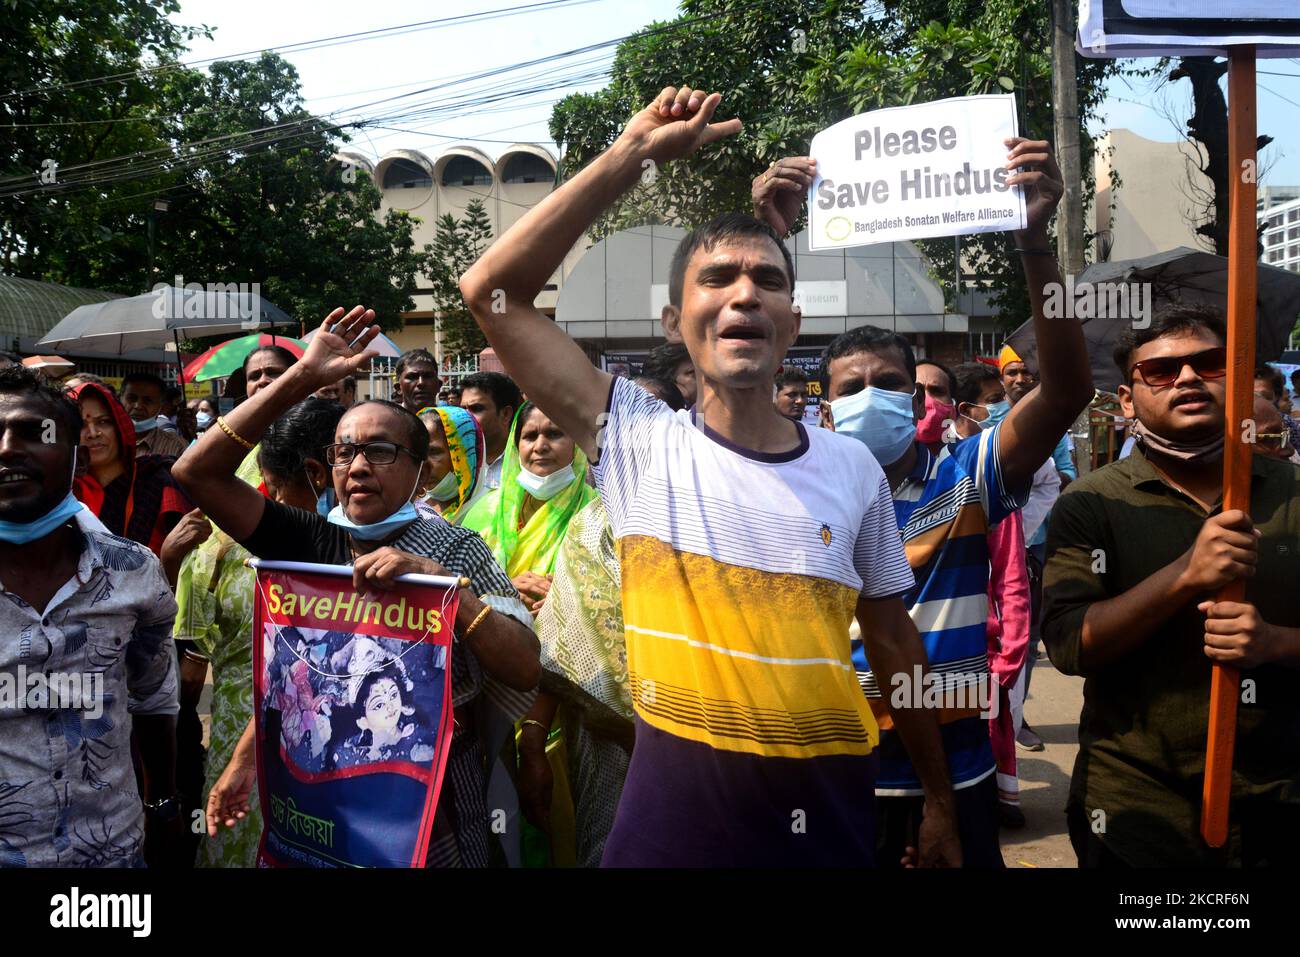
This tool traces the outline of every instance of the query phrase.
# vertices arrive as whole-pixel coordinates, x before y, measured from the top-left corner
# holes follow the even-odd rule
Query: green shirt
[[[1204,618],[1192,600],[1162,624],[1141,646],[1116,662],[1085,671],[1080,665],[1082,623],[1089,605],[1125,593],[1190,550],[1208,514],[1198,503],[1163,480],[1139,449],[1134,454],[1071,483],[1052,511],[1044,582],[1043,637],[1052,661],[1061,672],[1086,676],[1077,757],[1071,784],[1070,805],[1084,809],[1095,832],[1108,849],[1133,866],[1207,866],[1240,860],[1241,824],[1284,816],[1300,829],[1300,669],[1274,664],[1243,672],[1243,701],[1238,708],[1229,845],[1217,852],[1206,847],[1198,834],[1212,664],[1203,652]],[[1291,464],[1257,455],[1252,458],[1251,517],[1260,532],[1257,575],[1247,581],[1246,598],[1271,625],[1300,626],[1300,469]]]

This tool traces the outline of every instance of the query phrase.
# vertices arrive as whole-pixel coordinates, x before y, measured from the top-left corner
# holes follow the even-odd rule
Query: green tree
[[[464,301],[459,288],[459,279],[479,257],[492,240],[492,229],[483,202],[475,198],[466,205],[464,217],[458,220],[448,212],[437,219],[430,278],[438,327],[442,334],[442,345],[445,356],[464,357],[477,354],[487,346],[487,342]]]
[[[413,307],[418,277],[434,268],[430,248],[416,249],[412,234],[415,220],[405,211],[389,210],[380,220],[381,194],[364,170],[343,168],[331,161],[340,131],[302,109],[297,71],[279,56],[265,52],[257,61],[214,63],[207,74],[190,72],[176,77],[168,86],[167,98],[188,105],[174,134],[180,143],[239,136],[245,130],[276,127],[239,150],[219,154],[180,173],[169,211],[159,220],[157,248],[158,277],[164,281],[181,274],[188,283],[259,281],[262,295],[305,323],[314,324],[333,307],[361,302],[373,308],[383,329],[399,327],[400,313]]]
[[[135,195],[167,185],[169,177],[161,171],[132,180],[116,180],[84,166],[107,158],[164,149],[167,145],[157,80],[174,67],[189,40],[210,30],[177,26],[167,18],[181,9],[177,0],[80,0],[76,4],[34,0],[5,0],[0,18],[0,127],[4,127],[4,148],[0,150],[0,270],[17,275],[87,286],[101,275],[117,270],[135,275],[131,292],[138,292],[146,256],[146,232],[141,212],[151,207]],[[63,184],[94,179],[93,185],[75,188]],[[116,78],[108,82],[93,82],[108,75]]]
[[[556,105],[551,118],[551,135],[565,150],[563,174],[570,175],[611,143],[627,118],[665,86],[682,82],[724,93],[719,116],[741,116],[745,131],[669,168],[647,176],[594,227],[595,239],[630,225],[665,222],[689,227],[726,210],[749,209],[750,180],[780,156],[806,153],[814,133],[846,117],[877,108],[979,93],[1016,92],[1023,136],[1052,139],[1050,88],[1050,12],[1047,4],[1024,4],[1018,0],[882,0],[874,4],[829,0],[813,5],[792,0],[772,0],[756,6],[743,0],[686,0],[671,32],[657,23],[619,46],[609,86],[597,93],[570,96]],[[977,280],[992,292],[1003,325],[1011,329],[1029,317],[1021,270],[1006,238],[997,233],[962,237],[963,253]],[[1093,149],[1086,128],[1103,99],[1105,78],[1120,68],[1113,60],[1077,60],[1082,151],[1086,157]],[[936,279],[952,302],[955,252],[951,238],[921,242]],[[1091,194],[1091,164],[1085,164],[1085,195]]]
[[[0,75],[14,95],[0,97],[0,124],[16,124],[0,177],[0,269],[19,276],[135,294],[179,274],[188,283],[259,283],[263,297],[313,326],[332,307],[361,301],[374,308],[384,329],[399,326],[401,312],[412,308],[418,277],[433,270],[430,248],[416,248],[410,214],[392,210],[379,218],[381,195],[364,171],[341,169],[331,161],[343,132],[303,108],[298,76],[291,64],[268,52],[256,60],[213,63],[205,72],[184,67],[176,59],[200,29],[178,28],[166,18],[180,8],[174,0],[94,0],[75,4],[4,0],[9,8],[0,19]],[[47,158],[57,164],[54,182],[41,185],[38,174]],[[154,210],[158,199],[168,203],[165,213]]]

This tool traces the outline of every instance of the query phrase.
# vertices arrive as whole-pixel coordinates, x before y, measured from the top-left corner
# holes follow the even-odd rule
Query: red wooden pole
[[[1223,505],[1224,510],[1250,510],[1250,474],[1252,446],[1242,440],[1243,422],[1253,417],[1253,379],[1255,356],[1257,254],[1256,217],[1256,99],[1255,50],[1253,46],[1232,47],[1228,72],[1230,187],[1227,365]],[[1202,836],[1212,848],[1226,843],[1240,677],[1237,669],[1215,663],[1212,673],[1201,827]],[[1216,601],[1243,602],[1246,582],[1240,579],[1219,590]]]

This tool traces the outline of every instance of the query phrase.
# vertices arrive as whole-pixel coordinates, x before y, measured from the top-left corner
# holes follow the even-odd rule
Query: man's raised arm
[[[1046,141],[1009,140],[1007,185],[1021,185],[1026,195],[1027,228],[1013,234],[1025,272],[1038,357],[1040,385],[1014,406],[1000,432],[998,453],[1004,480],[1010,487],[1027,487],[1035,473],[1052,454],[1061,437],[1093,397],[1090,360],[1080,323],[1074,316],[1048,319],[1044,307],[1053,284],[1060,289],[1062,282],[1047,227],[1064,190],[1061,173]]]
[[[570,249],[598,217],[649,170],[653,170],[740,129],[739,119],[709,124],[722,96],[684,88],[668,88],[633,118],[614,144],[574,177],[533,208],[492,245],[461,279],[461,293],[496,354],[524,393],[539,406],[592,457],[597,453],[595,439],[610,387],[610,376],[594,368],[579,347],[552,321],[537,310],[533,302]]]

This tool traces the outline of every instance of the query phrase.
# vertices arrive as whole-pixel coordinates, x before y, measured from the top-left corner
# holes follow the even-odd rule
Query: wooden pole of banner
[[[1238,46],[1231,49],[1228,77],[1229,111],[1229,253],[1227,346],[1228,360],[1226,389],[1223,509],[1250,511],[1251,445],[1242,440],[1245,421],[1252,418],[1257,297],[1256,172],[1256,55],[1254,46]],[[1212,673],[1201,825],[1201,834],[1210,847],[1222,847],[1227,839],[1240,674],[1237,669],[1215,663]],[[1240,578],[1219,590],[1215,601],[1243,602],[1246,582]]]

